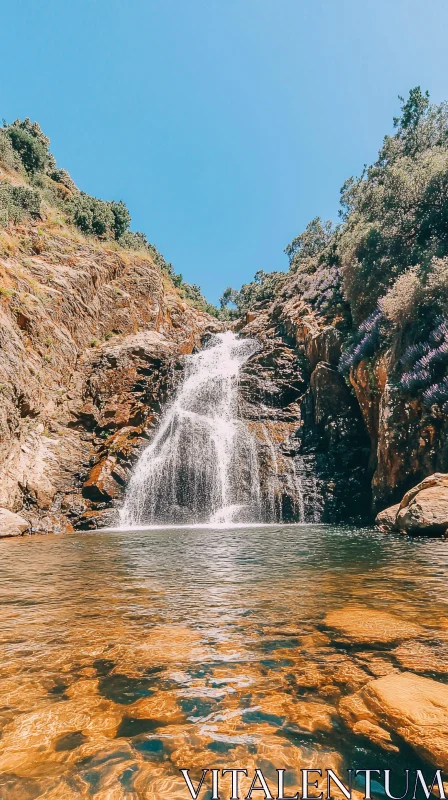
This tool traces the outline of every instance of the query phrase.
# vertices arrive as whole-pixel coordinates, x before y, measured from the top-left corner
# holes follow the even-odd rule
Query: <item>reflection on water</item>
[[[76,536],[27,538],[2,543],[1,604],[0,722],[2,729],[0,757],[0,797],[11,800],[95,798],[99,800],[177,800],[189,798],[178,768],[189,767],[195,776],[205,767],[261,767],[267,778],[275,776],[275,768],[287,768],[289,784],[298,786],[298,769],[315,765],[335,768],[340,776],[347,766],[385,766],[388,756],[348,734],[336,710],[341,696],[354,692],[381,670],[398,668],[389,646],[375,649],[334,642],[322,622],[326,613],[351,603],[389,611],[404,620],[436,627],[446,639],[448,608],[445,600],[446,542],[388,536],[375,532],[316,526],[229,529],[178,529],[85,534]]]

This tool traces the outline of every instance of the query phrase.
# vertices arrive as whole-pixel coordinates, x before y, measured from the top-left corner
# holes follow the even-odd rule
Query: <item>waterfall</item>
[[[241,365],[259,348],[256,341],[239,338],[230,331],[213,336],[207,347],[187,357],[183,379],[172,401],[166,408],[156,435],[140,456],[130,480],[120,518],[121,525],[198,523],[207,522],[228,524],[234,521],[259,521],[261,517],[260,484],[256,440],[244,423],[237,418],[238,380]]]

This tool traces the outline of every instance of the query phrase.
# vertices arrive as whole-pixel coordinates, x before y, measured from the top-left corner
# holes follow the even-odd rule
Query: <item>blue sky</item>
[[[437,102],[448,97],[447,0],[281,0],[64,0],[2,0],[2,75],[0,81],[0,118],[30,117],[39,121],[49,138],[59,166],[65,166],[82,189],[104,199],[124,199],[132,213],[132,228],[142,230],[189,283],[198,283],[213,303],[228,284],[237,288],[257,271],[287,268],[283,248],[316,215],[336,220],[340,187],[346,177],[360,172],[364,164],[372,161],[399,108],[397,97],[419,83]]]

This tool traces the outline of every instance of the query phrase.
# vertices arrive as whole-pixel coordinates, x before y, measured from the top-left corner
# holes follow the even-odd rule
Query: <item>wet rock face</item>
[[[379,527],[385,530],[394,530],[412,534],[445,535],[448,530],[448,474],[437,473],[429,476],[406,493],[400,503],[384,510],[377,515],[376,522]]]
[[[371,449],[370,458],[374,504],[377,509],[398,502],[404,492],[426,476],[438,471],[448,472],[448,419],[436,406],[426,410],[419,399],[406,397],[390,378],[394,368],[390,356],[381,358],[373,367],[363,360],[351,372],[350,380],[356,394],[369,436]]]
[[[241,379],[241,413],[250,423],[259,441],[262,489],[270,508],[275,507],[284,520],[321,521],[332,522],[367,519],[371,512],[369,461],[370,443],[359,405],[337,369],[342,338],[340,332],[331,326],[320,329],[312,318],[292,303],[280,308],[271,307],[253,315],[241,331],[242,335],[256,337],[260,343],[260,351],[245,365]]]
[[[369,442],[359,409],[343,378],[335,368],[324,362],[319,362],[311,375],[310,387],[304,398],[302,408],[303,426],[301,430],[302,452],[315,455],[316,469],[322,482],[325,499],[325,521],[342,521],[350,519],[367,520],[371,512],[370,478],[368,468]]]

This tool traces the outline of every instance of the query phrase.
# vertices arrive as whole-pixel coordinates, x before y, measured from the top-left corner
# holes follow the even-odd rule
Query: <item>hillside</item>
[[[135,248],[135,234],[121,234],[121,242],[113,238],[111,229],[84,231],[74,222],[70,204],[81,198],[86,203],[92,199],[70,186],[67,172],[61,185],[47,175],[54,163],[23,161],[3,128],[0,132],[0,284],[0,440],[0,507],[19,513],[37,530],[68,530],[72,527],[98,527],[106,507],[120,494],[134,452],[140,448],[155,421],[173,369],[181,356],[196,347],[205,333],[220,326],[216,319],[192,305],[181,282],[151,244]],[[89,489],[82,487],[90,479]]]

